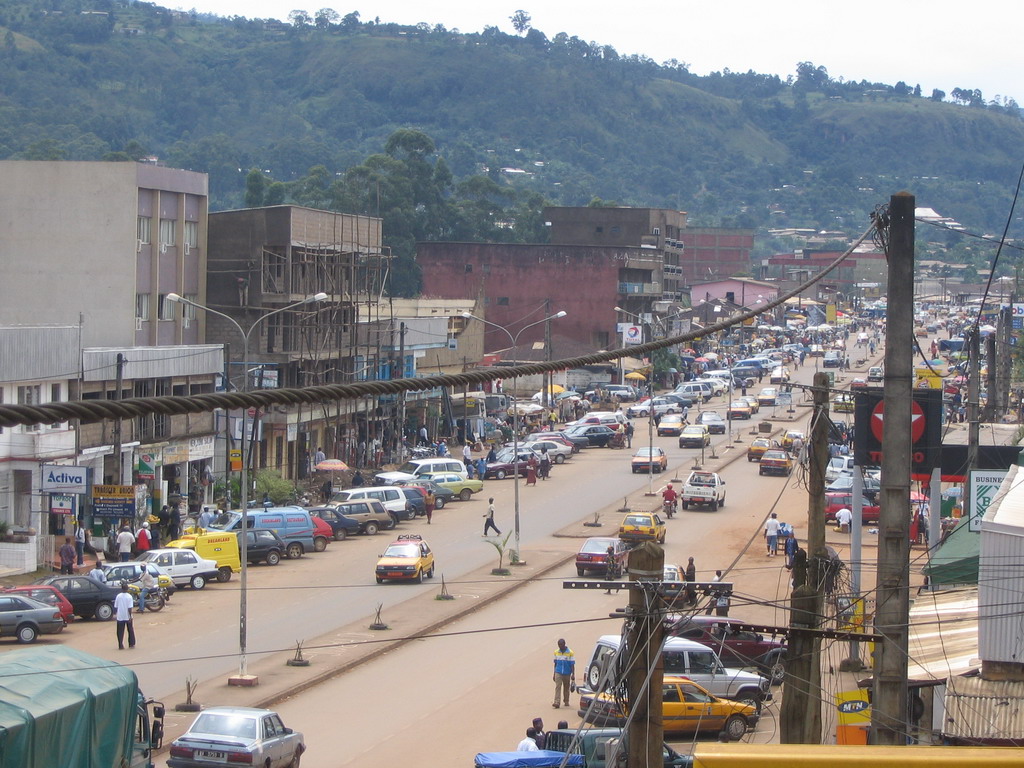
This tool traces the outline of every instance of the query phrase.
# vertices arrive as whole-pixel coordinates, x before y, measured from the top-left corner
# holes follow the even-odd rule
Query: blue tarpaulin
[[[556,768],[562,765],[562,760],[566,758],[566,753],[548,750],[537,751],[523,751],[478,753],[475,758],[475,767],[480,768]],[[565,766],[584,766],[584,759],[582,755],[576,754],[569,754]]]

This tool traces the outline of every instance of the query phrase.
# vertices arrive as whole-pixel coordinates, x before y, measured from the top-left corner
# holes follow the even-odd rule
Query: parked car
[[[123,563],[117,562],[104,565],[103,569],[106,583],[118,585],[121,580],[131,583],[140,581],[144,572],[149,572],[156,580],[159,587],[165,589],[168,597],[172,596],[176,590],[176,586],[168,573],[154,563],[148,562],[142,562],[137,560]]]
[[[364,500],[339,502],[333,506],[336,512],[359,523],[359,533],[374,535],[380,530],[386,530],[394,528],[396,523],[392,515],[383,506],[380,502],[374,499],[362,499]]]
[[[693,615],[671,615],[666,622],[666,630],[668,635],[696,641],[716,651],[723,664],[734,667],[754,667],[770,679],[773,684],[782,684],[785,674],[785,663],[786,645],[784,641],[766,637],[762,634],[741,628],[745,622],[738,618],[697,614]]]
[[[254,565],[260,562],[264,562],[271,567],[279,564],[286,550],[286,544],[275,531],[267,529],[251,529],[244,533],[247,537],[246,546],[246,558],[249,563]],[[243,532],[237,531],[240,546]],[[314,510],[310,510],[312,515]]]
[[[825,482],[830,483],[834,481],[842,475],[852,473],[855,466],[855,461],[853,456],[835,456],[830,458],[825,470]]]
[[[624,574],[629,550],[627,544],[622,539],[609,537],[591,537],[586,540],[578,552],[576,558],[576,569],[579,577],[584,577],[588,571],[607,576],[608,568],[607,550],[609,546],[613,546],[613,552],[616,562],[620,565],[619,571]]]
[[[456,472],[468,477],[465,466],[462,461],[449,456],[417,459],[411,459],[394,471],[381,472],[375,475],[375,479],[383,485],[392,485],[401,480],[411,480],[421,475],[437,472]]]
[[[571,434],[567,431],[562,431],[554,431],[535,433],[531,436],[535,439],[543,439],[558,438],[564,440],[573,447],[576,453],[583,448],[589,447],[590,442],[586,437]]]
[[[536,455],[531,451],[523,451],[520,446],[519,454],[515,454],[512,449],[504,449],[496,454],[496,461],[487,463],[485,473],[485,479],[503,479],[517,473],[521,476],[527,475],[528,461]]]
[[[451,491],[454,498],[464,501],[469,501],[473,494],[480,492],[483,488],[483,481],[476,478],[470,479],[462,477],[456,473],[439,473],[424,476],[424,478],[433,481],[437,486]],[[439,508],[435,497],[435,509]]]
[[[113,602],[120,590],[117,586],[96,580],[84,575],[61,575],[46,577],[36,580],[34,584],[52,586],[59,590],[71,604],[75,614],[84,619],[95,618],[101,621],[110,620],[114,615]]]
[[[219,569],[216,561],[201,558],[196,552],[186,549],[166,548],[146,551],[138,556],[137,560],[141,562],[153,562],[171,577],[177,586],[188,586],[197,590],[203,589],[209,581],[219,579]]]
[[[25,644],[35,642],[39,634],[57,634],[64,630],[65,623],[60,610],[54,606],[33,599],[25,595],[6,592],[0,595],[0,636],[14,636],[18,642]]]
[[[435,566],[433,553],[422,537],[416,534],[402,534],[380,556],[375,568],[375,578],[378,585],[387,580],[410,580],[420,584],[426,578],[433,578]]]
[[[263,768],[285,768],[289,766],[298,766],[302,755],[306,749],[302,733],[285,727],[279,715],[271,710],[240,707],[210,707],[199,714],[185,733],[171,743],[167,765],[171,768],[201,768],[231,764],[259,766]]]
[[[562,464],[566,459],[571,457],[574,452],[571,445],[567,445],[562,441],[544,440],[538,439],[531,435],[529,440],[520,444],[520,448],[531,450],[540,455],[545,448],[549,456],[549,461],[556,464]]]
[[[455,493],[451,488],[440,486],[428,476],[421,476],[414,480],[406,481],[401,481],[395,485],[406,487],[419,488],[425,495],[428,490],[434,495],[434,510],[441,510],[447,503],[455,498]]]
[[[0,590],[5,594],[21,595],[32,599],[49,606],[59,611],[65,624],[70,624],[74,618],[74,610],[72,605],[62,593],[55,587],[51,585],[36,585],[11,585]]]
[[[684,428],[679,437],[677,445],[681,448],[695,447],[700,448],[708,446],[711,442],[709,428],[705,425],[691,425]]]
[[[651,414],[652,410],[655,415],[663,415],[669,413],[676,413],[681,411],[683,407],[677,400],[660,397],[656,397],[652,399],[648,398],[626,409],[626,415],[630,418],[647,417]]]
[[[588,441],[589,447],[606,447],[615,435],[616,431],[604,425],[592,424],[568,428],[564,431],[571,437],[582,437]]]
[[[404,488],[392,485],[353,488],[342,490],[332,495],[329,504],[334,505],[335,503],[356,500],[375,500],[381,503],[394,517],[396,521],[413,519],[416,513],[414,504],[406,493]],[[423,471],[419,476],[432,474]],[[466,477],[466,473],[458,473],[462,477]],[[439,468],[438,472],[444,471]]]
[[[851,514],[854,510],[852,493],[836,492],[825,492],[825,522],[835,522],[837,512],[844,507],[850,509]],[[880,506],[876,505],[866,497],[862,496],[862,524],[877,523],[880,518]]]
[[[662,448],[655,446],[654,447],[646,446],[638,449],[631,460],[631,470],[634,474],[639,472],[650,473],[660,473],[667,469],[667,456]]]
[[[863,496],[873,503],[877,503],[877,498],[880,492],[880,479],[865,473],[863,478],[862,487]],[[853,477],[849,474],[842,474],[826,487],[826,492],[839,492],[852,493],[853,483]]]
[[[714,411],[702,411],[694,421],[695,425],[702,425],[707,427],[709,434],[724,434],[727,429],[727,424],[725,419],[718,413]]]

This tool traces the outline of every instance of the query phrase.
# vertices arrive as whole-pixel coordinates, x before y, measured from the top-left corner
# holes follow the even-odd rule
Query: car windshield
[[[624,521],[624,525],[635,526],[649,526],[651,522],[650,518],[642,515],[628,515]]]
[[[200,715],[190,728],[190,732],[252,739],[256,738],[256,720],[252,717],[212,713],[205,713]]]
[[[219,515],[212,524],[208,528],[222,530],[232,530],[240,527],[239,522],[242,516],[238,513],[232,512],[226,512]]]
[[[684,428],[684,434],[693,435],[702,435],[704,430],[699,427],[691,427],[693,426]]]
[[[416,463],[412,462],[406,462],[398,468],[398,472],[409,474],[415,474],[418,469],[420,465]]]
[[[593,553],[606,553],[608,546],[613,542],[610,540],[588,540],[581,549],[582,552]]]
[[[392,544],[386,549],[383,556],[386,557],[409,558],[414,558],[419,556],[419,547],[414,544],[403,543],[401,544]]]
[[[784,460],[788,457],[784,452],[778,451],[766,451],[763,457],[762,461],[767,460]]]
[[[634,456],[637,457],[646,458],[653,454],[655,456],[660,456],[662,452],[660,448],[655,447],[655,448],[644,447],[639,449]]]

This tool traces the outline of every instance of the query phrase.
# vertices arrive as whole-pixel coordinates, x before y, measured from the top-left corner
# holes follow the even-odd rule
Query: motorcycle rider
[[[663,502],[663,507],[668,517],[672,517],[676,510],[678,495],[670,482],[662,492]]]
[[[138,613],[145,612],[146,597],[152,592],[158,592],[158,583],[156,579],[147,568],[143,573],[140,582]]]

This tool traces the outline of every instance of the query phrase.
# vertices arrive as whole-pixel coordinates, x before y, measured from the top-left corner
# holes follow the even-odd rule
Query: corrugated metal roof
[[[0,374],[4,382],[25,382],[76,379],[79,372],[80,329],[76,326],[9,326],[0,328]]]
[[[908,646],[909,661],[908,674],[911,680],[935,680],[963,674],[980,667],[978,644],[978,591],[976,587],[970,588],[923,592],[916,597],[910,611],[910,630]]]
[[[962,739],[997,740],[1024,740],[1024,682],[985,680],[979,677],[957,677],[949,679],[944,703],[946,716],[943,733],[948,736]]]
[[[112,348],[88,348],[83,351],[84,381],[112,381],[116,379],[116,360],[119,353],[124,355],[125,361],[123,374],[124,380],[207,375],[222,372],[224,368],[222,345],[180,345],[176,346]]]

